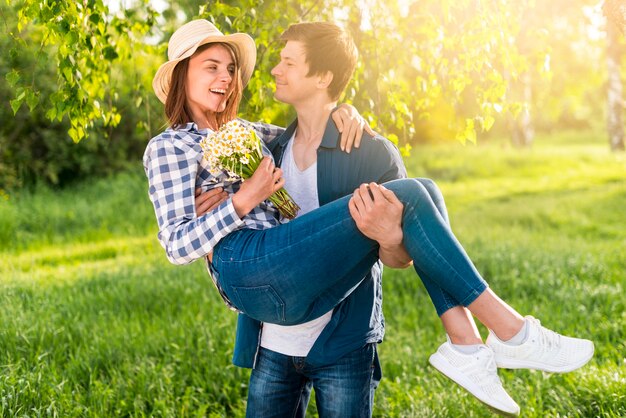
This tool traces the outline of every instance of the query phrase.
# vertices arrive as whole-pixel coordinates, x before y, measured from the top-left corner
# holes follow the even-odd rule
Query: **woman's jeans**
[[[348,211],[348,196],[323,206],[283,225],[265,230],[244,229],[232,233],[220,241],[214,252],[213,265],[222,288],[232,303],[249,316],[260,321],[286,325],[303,323],[323,315],[347,297],[359,284],[378,257],[379,244],[361,234]],[[415,269],[426,287],[439,315],[454,306],[471,304],[488,286],[476,269],[449,227],[443,199],[435,184],[426,179],[402,179],[385,183],[385,187],[393,191],[404,205],[402,220],[403,244],[413,261]]]

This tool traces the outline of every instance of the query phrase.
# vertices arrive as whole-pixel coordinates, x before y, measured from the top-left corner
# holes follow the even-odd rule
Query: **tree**
[[[135,59],[135,55],[144,50],[144,37],[152,28],[156,14],[147,0],[142,0],[139,7],[125,10],[121,16],[112,16],[102,0],[85,0],[74,2],[55,0],[45,1],[24,0],[15,3],[18,18],[16,30],[8,32],[12,40],[11,54],[17,56],[26,44],[40,44],[38,59],[42,61],[53,59],[57,69],[57,91],[49,98],[47,118],[60,121],[67,115],[70,125],[68,133],[76,143],[87,136],[89,128],[96,126],[117,126],[122,118],[115,103],[117,92],[111,84],[112,72],[116,61]],[[5,77],[16,93],[10,104],[15,114],[25,102],[31,111],[39,104],[40,93],[36,81],[36,73],[29,77],[18,69],[14,69]],[[7,28],[7,19],[3,16]]]
[[[608,0],[604,5],[605,12],[609,20],[607,23],[607,68],[608,74],[607,101],[608,105],[607,114],[607,127],[610,145],[613,151],[625,151],[623,119],[624,106],[623,101],[623,93],[622,82],[620,72],[620,66],[623,56],[623,48],[620,43],[618,38],[620,29],[623,35],[626,25],[626,2],[622,1]]]
[[[477,0],[452,1],[423,0],[404,8],[394,2],[348,0],[286,1],[279,8],[271,1],[233,0],[201,5],[197,15],[215,21],[224,32],[243,31],[253,34],[259,48],[258,68],[251,82],[243,112],[258,115],[263,119],[284,120],[285,109],[272,100],[269,70],[275,61],[278,35],[291,23],[303,20],[335,20],[352,29],[360,47],[362,63],[345,99],[360,104],[373,124],[408,143],[421,131],[421,121],[445,108],[449,119],[440,135],[475,141],[477,131],[490,129],[497,114],[508,109],[503,71],[513,71],[507,31],[518,2],[511,0],[498,2],[496,6]],[[16,44],[35,41],[43,46],[55,46],[59,91],[52,99],[55,105],[49,112],[48,117],[60,119],[67,114],[71,125],[69,134],[77,141],[87,135],[87,129],[99,124],[118,124],[121,116],[116,107],[116,90],[108,85],[114,64],[132,57],[131,53],[146,51],[144,39],[153,28],[156,17],[147,0],[136,2],[136,6],[121,16],[112,16],[101,0],[84,0],[77,2],[23,0],[19,7],[19,33],[13,35]],[[9,78],[17,91],[12,103],[15,111],[24,101],[36,107],[37,90],[24,83],[19,72],[14,70]],[[198,3],[192,0],[171,5],[172,9],[190,13]],[[166,26],[165,37],[171,27]]]
[[[11,0],[10,7],[0,8],[5,30],[0,36],[6,77],[0,81],[0,88],[13,98],[9,104],[16,120],[26,120],[25,112],[35,115],[41,127],[45,115],[56,133],[61,125],[76,143],[92,132],[105,133],[112,145],[130,139],[140,145],[147,135],[163,126],[162,105],[155,99],[151,86],[152,76],[165,57],[167,39],[183,22],[198,16],[214,22],[224,33],[247,32],[255,38],[258,50],[257,66],[240,107],[242,116],[285,125],[293,117],[289,108],[273,100],[273,81],[269,70],[275,65],[280,47],[279,35],[289,24],[300,21],[331,20],[351,30],[360,52],[360,63],[343,99],[356,105],[375,128],[398,142],[404,152],[419,141],[452,139],[474,142],[479,133],[490,130],[497,120],[505,121],[507,115],[517,117],[519,143],[528,144],[534,130],[589,126],[600,117],[605,100],[601,87],[606,79],[606,68],[597,66],[605,52],[600,41],[589,37],[590,20],[584,12],[594,0],[554,0],[546,3],[533,0],[425,0],[406,2],[375,0],[286,0],[279,5],[270,0],[226,0],[207,3],[201,0],[170,1],[160,16],[150,6],[149,0],[126,0],[127,9],[114,13],[100,0],[63,1],[59,0]],[[53,139],[34,133],[31,148],[45,142],[49,151],[41,164],[54,157]],[[50,163],[50,181],[57,181],[61,168]],[[10,163],[0,166],[0,173],[21,171],[9,166],[15,158],[6,158]],[[82,161],[74,173],[91,173]],[[137,150],[128,153],[120,159],[136,159]],[[10,143],[0,129],[0,146]],[[41,168],[22,160],[34,174]],[[0,154],[12,148],[0,148]]]

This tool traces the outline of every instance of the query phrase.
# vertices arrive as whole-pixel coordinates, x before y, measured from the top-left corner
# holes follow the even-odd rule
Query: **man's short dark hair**
[[[327,90],[332,100],[338,100],[353,75],[358,57],[358,51],[351,36],[340,27],[332,23],[324,22],[306,22],[292,25],[279,37],[284,41],[298,41],[303,43],[306,56],[306,61],[309,65],[309,72],[306,76],[321,75],[330,71],[333,75],[333,79]]]

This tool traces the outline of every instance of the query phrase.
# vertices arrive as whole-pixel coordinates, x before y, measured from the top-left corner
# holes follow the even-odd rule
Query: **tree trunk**
[[[534,137],[534,130],[530,110],[530,106],[532,102],[532,94],[531,77],[529,72],[525,72],[516,83],[520,93],[519,94],[522,103],[524,103],[524,107],[520,112],[516,119],[513,120],[511,132],[513,145],[520,147],[531,147]]]
[[[512,144],[516,147],[531,147],[534,137],[534,128],[530,110],[532,96],[531,76],[527,71],[524,74],[520,75],[518,79],[514,79],[508,74],[506,75],[509,87],[509,97],[523,106],[519,113],[514,118],[511,114],[506,118]]]
[[[624,139],[623,116],[622,82],[620,75],[620,64],[622,52],[619,43],[618,37],[619,33],[616,25],[609,21],[607,24],[607,69],[608,73],[607,116],[607,128],[611,150],[616,151],[625,149]]]

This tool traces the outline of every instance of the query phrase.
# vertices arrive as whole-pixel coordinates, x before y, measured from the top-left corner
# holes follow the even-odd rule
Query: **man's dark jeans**
[[[256,365],[251,374],[246,417],[264,418],[304,417],[312,388],[315,388],[316,404],[320,418],[370,417],[372,413],[374,394],[381,377],[376,350],[376,344],[368,344],[363,347],[348,354],[332,365],[321,367],[313,367],[306,362],[306,358],[283,355],[263,348],[260,349]]]

